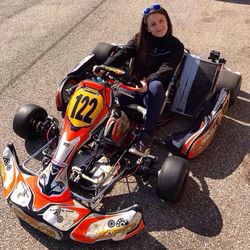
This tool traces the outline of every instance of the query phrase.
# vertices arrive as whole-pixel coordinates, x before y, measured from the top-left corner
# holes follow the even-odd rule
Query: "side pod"
[[[168,142],[170,149],[178,153],[188,159],[194,158],[200,154],[208,147],[211,142],[220,123],[223,115],[227,110],[229,103],[230,96],[229,91],[223,88],[220,92],[219,96],[210,114],[206,116],[204,116],[202,120],[194,125],[192,128],[182,132],[173,133],[169,141]]]

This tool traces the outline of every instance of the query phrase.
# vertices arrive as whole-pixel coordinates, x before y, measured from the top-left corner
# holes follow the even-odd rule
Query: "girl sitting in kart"
[[[121,105],[128,105],[132,103],[136,103],[143,106],[146,106],[147,110],[145,125],[145,129],[140,134],[138,142],[133,147],[131,150],[140,155],[145,155],[149,154],[153,139],[154,134],[156,130],[160,114],[161,109],[163,105],[165,97],[165,92],[175,70],[183,56],[184,50],[184,46],[177,38],[172,35],[172,26],[171,21],[167,12],[160,4],[155,4],[150,7],[144,9],[141,25],[140,32],[133,37],[124,47],[115,54],[107,59],[104,63],[104,65],[116,67],[120,67],[129,59],[134,58],[130,70],[130,74],[142,83],[142,87],[138,88],[136,93],[129,93],[135,97],[133,98],[124,95],[119,97],[119,101]],[[95,66],[92,71],[97,75],[101,72],[95,71]]]

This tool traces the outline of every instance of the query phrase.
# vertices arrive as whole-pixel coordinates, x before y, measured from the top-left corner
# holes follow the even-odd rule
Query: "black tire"
[[[65,112],[68,104],[71,97],[67,92],[67,90],[77,85],[79,82],[80,81],[77,76],[73,75],[70,75],[66,77],[65,78],[61,83],[58,89],[61,96],[62,103],[60,104],[63,105],[59,107],[57,106],[58,111],[63,111],[63,113]]]
[[[41,107],[34,104],[26,104],[19,109],[15,115],[13,121],[13,129],[15,133],[19,136],[24,139],[36,139],[40,137],[41,135],[37,129],[35,128],[34,124],[40,121],[43,123],[48,115],[46,111],[46,110]]]
[[[185,189],[188,175],[189,173],[188,161],[180,157],[175,156],[171,156],[166,159],[161,168],[161,169],[158,174],[157,187],[157,193],[160,198],[167,202],[172,202],[174,203],[180,200],[182,194]]]
[[[223,89],[221,88],[225,88],[229,90],[230,91],[230,95],[229,106],[233,106],[235,103],[237,99],[238,94],[241,87],[242,77],[243,76],[232,73],[232,78],[230,79],[234,79],[234,80],[222,82],[216,84],[216,90],[219,91]]]
[[[105,43],[98,43],[96,47],[94,48],[92,52],[95,56],[99,63],[100,64],[104,63],[111,54],[115,53],[120,49],[116,46],[111,44]]]
[[[230,95],[229,106],[233,106],[235,103],[237,99],[238,94],[241,86],[241,81],[242,83],[241,76],[235,87],[231,89],[230,90]]]

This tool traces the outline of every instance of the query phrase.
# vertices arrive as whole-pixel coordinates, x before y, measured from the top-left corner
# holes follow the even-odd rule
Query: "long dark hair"
[[[148,54],[149,54],[152,41],[152,37],[151,33],[149,33],[146,26],[147,26],[147,17],[153,13],[158,13],[163,15],[166,17],[168,28],[167,34],[165,35],[172,35],[173,30],[171,21],[169,16],[167,12],[164,8],[160,8],[162,9],[155,11],[151,11],[148,15],[144,15],[141,22],[140,31],[139,33],[135,35],[135,39],[137,44],[137,51],[136,56],[133,61],[131,69],[131,74],[137,78],[140,81],[143,77],[143,66],[144,66],[147,59]]]

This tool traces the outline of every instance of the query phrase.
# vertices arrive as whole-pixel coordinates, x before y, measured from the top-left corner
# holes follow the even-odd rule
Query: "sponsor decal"
[[[117,227],[124,226],[128,224],[128,220],[123,220],[125,219],[121,218],[117,220],[116,225]]]
[[[131,230],[137,226],[137,224],[135,223],[130,223],[132,224],[124,225],[125,226],[119,225],[121,226],[112,228],[97,232],[98,238],[98,239],[101,238],[113,237],[114,236],[117,234],[121,234],[125,235],[126,233],[131,231]]]
[[[63,216],[60,215],[59,217],[58,215],[56,219],[57,223],[62,223],[63,221]]]
[[[3,162],[2,161],[1,168],[1,176],[2,182],[3,184],[6,180],[6,175],[5,166]]]
[[[87,87],[85,87],[85,91],[86,91],[93,94],[99,94],[99,91],[95,89]]]
[[[111,229],[112,228],[115,226],[115,221],[114,220],[110,220],[109,222],[108,220],[108,225]]]
[[[116,215],[113,217],[102,219],[91,224],[89,227],[85,236],[86,237],[97,240],[103,239],[104,240],[110,238],[114,240],[120,240],[125,238],[127,234],[133,233],[133,231],[137,228],[141,221],[142,217],[143,216],[139,213],[134,212],[136,211],[131,210],[124,214]]]
[[[207,131],[207,132],[198,139],[191,148],[190,151],[190,152],[193,156],[191,157],[194,157],[200,154],[208,147],[212,140],[214,136],[218,126],[220,123],[222,115],[222,113],[220,113],[214,121],[210,128]]]
[[[1,167],[0,165],[1,169],[1,178],[3,187],[5,187],[5,188],[9,186],[10,185],[12,180],[12,176],[8,173],[6,172],[9,171],[12,169],[11,160],[9,157],[4,156],[2,159],[1,163],[0,161]],[[5,183],[6,182],[8,183]]]
[[[64,208],[56,206],[53,206],[49,208],[43,213],[43,219],[47,222],[52,225],[56,228],[63,231],[66,231],[73,227],[78,221],[78,219],[80,219],[79,215],[81,215],[78,212],[72,209],[68,208]]]
[[[11,170],[12,166],[10,163],[10,158],[9,157],[5,157],[4,155],[3,159],[3,163],[6,168],[7,171]]]
[[[3,161],[6,166],[10,163],[10,158],[6,157],[3,157]]]
[[[57,231],[45,224],[41,222],[40,222],[28,215],[23,211],[13,204],[11,204],[11,208],[19,218],[20,218],[38,230],[58,240],[62,239],[62,235]]]

